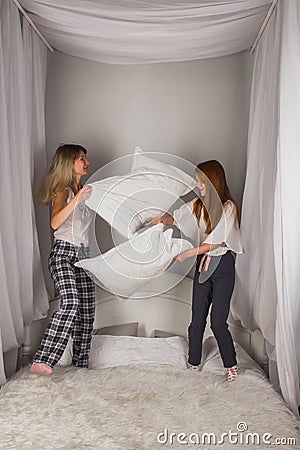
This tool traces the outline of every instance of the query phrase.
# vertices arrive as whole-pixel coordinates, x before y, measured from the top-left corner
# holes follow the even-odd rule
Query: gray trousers
[[[189,355],[188,360],[191,365],[200,365],[202,354],[202,341],[210,306],[211,306],[210,321],[211,319],[211,328],[217,341],[224,367],[231,367],[237,364],[236,355],[232,338],[227,323],[230,307],[230,303],[235,281],[235,261],[233,256],[229,251],[220,257],[213,257],[209,268],[210,276],[201,277],[199,283],[199,266],[203,255],[197,256],[197,261],[193,287],[192,314],[192,319],[188,329],[189,343]],[[201,282],[201,278],[206,280]]]

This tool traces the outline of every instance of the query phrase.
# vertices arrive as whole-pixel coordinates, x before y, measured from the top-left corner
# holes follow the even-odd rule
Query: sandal
[[[189,363],[187,363],[188,370],[189,369],[193,371],[198,372],[202,370],[200,363],[199,365],[192,365]]]
[[[227,381],[229,382],[234,381],[237,377],[239,373],[239,367],[237,365],[230,368],[226,368],[227,376]]]

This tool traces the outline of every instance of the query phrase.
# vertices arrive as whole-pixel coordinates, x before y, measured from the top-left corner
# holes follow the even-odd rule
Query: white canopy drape
[[[37,237],[35,213],[33,205],[33,190],[34,166],[37,161],[42,162],[38,154],[45,154],[45,128],[43,123],[45,83],[46,51],[44,46],[25,22],[21,25],[19,13],[14,4],[5,0],[0,0],[0,137],[1,158],[0,201],[1,214],[0,219],[1,230],[0,241],[0,280],[1,284],[0,307],[0,338],[2,342],[2,349],[0,357],[0,379],[1,385],[5,380],[3,363],[5,364],[7,377],[14,371],[17,351],[24,339],[24,327],[30,324],[33,318],[40,318],[48,310],[48,298],[41,267],[39,245]]]
[[[241,319],[242,323],[249,328],[260,328],[273,349],[269,356],[276,361],[280,387],[285,400],[297,415],[300,402],[299,387],[300,355],[300,327],[299,323],[300,311],[300,278],[299,274],[300,252],[300,204],[299,200],[300,184],[299,170],[300,164],[300,133],[299,129],[300,117],[300,5],[298,0],[285,0],[280,2],[263,36],[256,53],[252,84],[247,173],[243,202],[241,227],[246,251],[245,256],[237,256],[237,265],[238,281],[233,304],[234,315]]]
[[[78,0],[70,2],[69,0],[21,0],[22,5],[31,13],[32,18],[42,31],[53,47],[68,54],[101,62],[117,64],[134,64],[191,60],[221,56],[242,51],[250,47],[261,24],[271,0],[189,0],[147,0],[142,2],[138,0]]]
[[[300,96],[297,80],[300,72],[299,51],[299,0],[279,0],[277,12],[273,16],[256,52],[252,86],[247,173],[242,212],[242,231],[247,253],[237,259],[238,282],[233,305],[234,314],[249,328],[259,327],[274,350],[273,355],[277,362],[280,385],[285,399],[295,412],[299,401],[299,350],[296,345],[299,341],[299,255],[300,246],[298,229],[300,216],[298,195],[299,139],[298,131]],[[21,0],[22,5],[29,11],[34,21],[55,48],[69,54],[102,62],[118,64],[134,64],[189,60],[227,55],[247,49],[251,46],[271,0],[204,0],[200,1],[170,0],[152,0],[141,2],[137,0],[72,0]],[[15,347],[22,340],[23,328],[22,309],[28,321],[33,311],[23,309],[27,299],[21,302],[20,285],[32,278],[31,267],[27,276],[20,272],[17,263],[20,252],[32,257],[32,246],[24,247],[20,232],[28,229],[26,212],[32,212],[32,205],[25,193],[31,190],[27,178],[15,181],[23,186],[20,199],[17,190],[4,196],[1,188],[1,205],[9,224],[18,210],[26,217],[20,224],[4,228],[9,240],[2,238],[2,226],[0,248],[4,256],[11,244],[10,258],[3,268],[4,295],[12,298],[19,312],[13,315],[7,304],[5,328],[13,330],[11,341]],[[10,103],[17,113],[15,117],[10,110],[5,117],[7,105],[1,97],[0,113],[7,121],[0,135],[2,149],[13,149],[14,157],[9,152],[4,159],[4,184],[13,176],[11,170],[22,164],[23,172],[28,169],[26,161],[30,160],[30,140],[24,130],[30,126],[24,114],[24,105],[17,102],[24,94],[25,89],[16,91]],[[12,59],[1,62],[1,67],[21,67],[19,78],[17,71],[12,74],[20,84],[26,61],[19,46],[11,47]],[[10,10],[9,22],[17,31],[15,39],[20,41],[20,25]],[[7,272],[15,273],[20,286],[10,287]],[[1,68],[1,90],[6,91],[5,74]],[[27,151],[23,160],[16,158],[21,148]],[[0,0],[1,9],[7,14],[7,2]],[[36,48],[33,54],[39,59],[41,50]],[[8,346],[1,329],[4,350]],[[11,34],[4,21],[5,33]],[[17,139],[12,134],[12,129],[17,130]],[[29,242],[36,242],[33,232]],[[44,80],[36,78],[36,84]],[[8,51],[4,46],[3,56]],[[23,137],[19,139],[19,131]]]

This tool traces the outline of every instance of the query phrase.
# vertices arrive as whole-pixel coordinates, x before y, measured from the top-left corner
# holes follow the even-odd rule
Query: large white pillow
[[[115,295],[127,297],[131,295],[155,277],[161,275],[168,267],[176,255],[193,247],[187,240],[172,238],[173,229],[168,229],[163,232],[163,224],[159,224],[144,231],[105,253],[94,258],[80,260],[75,265],[86,270],[94,281],[99,285],[114,293]]]
[[[118,336],[93,336],[89,360],[89,369],[100,369],[110,367],[126,365],[149,364],[157,364],[170,365],[182,368],[186,368],[187,347],[187,342],[184,338],[177,336],[166,338],[150,338],[140,337]]]
[[[169,209],[179,198],[195,188],[196,184],[195,180],[183,171],[174,166],[159,162],[143,155],[139,148],[134,155],[131,173],[121,176],[113,176],[90,184],[93,188],[90,198],[85,201],[88,207],[93,210],[102,217],[116,230],[127,238],[131,237],[135,232],[148,223],[155,217],[167,212]]]
[[[142,149],[138,145],[135,149],[133,156],[133,160],[131,168],[131,172],[135,173],[141,170],[155,171],[164,175],[168,179],[176,179],[176,180],[180,186],[177,187],[183,192],[181,195],[184,195],[196,187],[196,180],[183,170],[173,165],[159,160],[154,157],[155,153],[154,152],[148,153],[144,153]],[[162,154],[167,160],[168,154]],[[173,160],[173,156],[171,155],[171,163]],[[159,157],[159,153],[156,155]],[[180,161],[180,158],[177,159]]]

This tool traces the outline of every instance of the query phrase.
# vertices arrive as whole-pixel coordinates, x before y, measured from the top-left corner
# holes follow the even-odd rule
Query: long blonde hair
[[[52,201],[58,192],[60,192],[71,186],[73,172],[72,170],[74,161],[79,157],[81,150],[85,155],[87,151],[83,146],[76,144],[62,144],[57,148],[53,157],[49,168],[43,180],[42,180],[40,188],[38,192],[38,199],[40,203],[45,205]]]
[[[193,203],[193,211],[199,225],[202,209],[204,209],[204,220],[206,224],[206,228],[205,233],[209,234],[215,227],[221,218],[223,211],[223,206],[227,201],[231,201],[235,209],[235,220],[237,226],[238,222],[238,208],[230,193],[227,183],[224,168],[217,160],[211,160],[197,164],[196,174],[201,177],[202,177],[206,185],[206,193],[204,201],[199,198]]]

